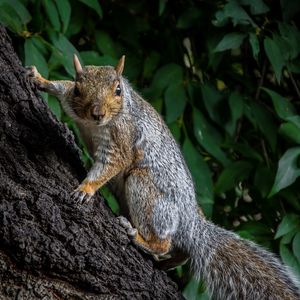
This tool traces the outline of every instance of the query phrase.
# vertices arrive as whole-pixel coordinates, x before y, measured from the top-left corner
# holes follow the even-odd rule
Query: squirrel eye
[[[76,87],[75,85],[74,90],[73,92],[75,97],[76,97],[80,96],[80,92],[77,86]]]
[[[118,85],[115,91],[115,95],[118,96],[122,95],[121,94],[121,89],[120,85]]]

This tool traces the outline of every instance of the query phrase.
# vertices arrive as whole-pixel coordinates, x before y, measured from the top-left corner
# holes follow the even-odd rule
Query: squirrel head
[[[73,89],[70,96],[70,104],[77,117],[83,121],[87,121],[92,122],[97,125],[105,125],[121,111],[123,104],[123,99],[124,93],[123,89],[122,74],[124,68],[125,56],[122,56],[118,63],[115,67],[107,66],[90,66],[82,67],[76,55],[74,53],[74,65],[76,73],[74,88]]]

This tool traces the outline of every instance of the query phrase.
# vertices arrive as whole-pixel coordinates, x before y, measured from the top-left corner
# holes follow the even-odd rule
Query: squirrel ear
[[[76,73],[76,77],[81,74],[83,70],[82,71],[82,67],[78,58],[76,54],[74,54],[73,59],[74,66]]]
[[[122,75],[123,69],[124,69],[125,59],[125,55],[123,55],[120,59],[118,63],[115,68],[115,70],[118,76]]]

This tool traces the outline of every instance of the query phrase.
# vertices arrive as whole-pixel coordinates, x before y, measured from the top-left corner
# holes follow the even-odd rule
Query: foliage
[[[242,236],[254,240],[275,252],[279,252],[283,261],[290,266],[300,277],[300,193],[298,188],[300,172],[300,121],[299,110],[300,88],[300,39],[299,22],[300,2],[289,0],[274,1],[268,0],[172,1],[162,0],[152,1],[138,0],[122,1],[72,0],[0,0],[0,19],[15,35],[13,39],[21,57],[26,65],[36,65],[43,76],[53,79],[65,79],[73,76],[72,55],[76,52],[84,63],[96,65],[115,64],[122,54],[126,54],[126,75],[132,83],[151,104],[162,114],[182,149],[195,181],[199,201],[207,217],[227,228],[235,230]],[[192,281],[188,282],[188,275],[185,267],[172,275],[180,277],[179,282],[189,299],[206,299],[203,288]],[[59,119],[69,124],[77,132],[75,125],[61,110],[55,98],[49,97],[46,101]],[[86,150],[82,158],[89,160]]]

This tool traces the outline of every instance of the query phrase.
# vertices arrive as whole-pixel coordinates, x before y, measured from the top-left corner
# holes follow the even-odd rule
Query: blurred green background
[[[173,1],[163,0],[148,1],[142,0],[116,1],[78,0],[0,0],[0,21],[9,28],[16,50],[25,65],[35,65],[44,77],[52,79],[69,79],[74,76],[72,57],[75,52],[86,65],[99,65],[116,64],[121,55],[126,54],[125,74],[133,85],[164,117],[181,148],[194,178],[199,202],[207,217],[222,226],[235,231],[243,237],[253,240],[281,256],[282,260],[300,277],[300,118],[299,114],[300,94],[300,1],[288,0],[275,1],[245,0],[212,1],[208,0]],[[190,278],[187,267],[185,266],[170,273],[188,299],[208,299],[203,286]],[[71,120],[63,113],[59,104],[54,97],[43,96],[59,120],[67,123],[75,132],[78,143],[82,146],[78,131]],[[103,190],[112,208],[117,213],[118,206],[107,190]],[[87,164],[90,159],[83,146],[83,159]]]

